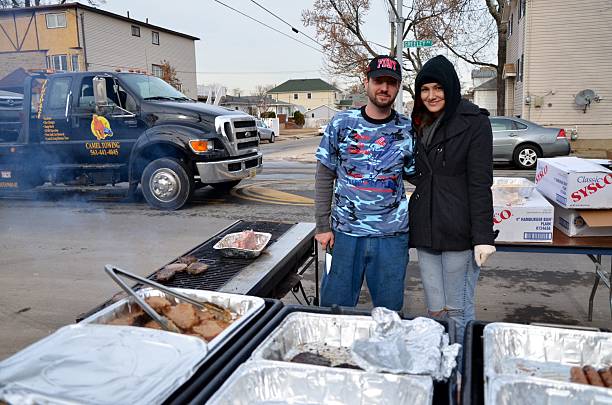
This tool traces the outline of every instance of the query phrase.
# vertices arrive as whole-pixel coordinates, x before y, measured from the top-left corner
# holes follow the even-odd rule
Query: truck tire
[[[188,201],[192,194],[194,189],[194,182],[188,170],[182,162],[173,158],[159,158],[149,163],[144,169],[141,180],[143,194],[148,204],[155,208],[163,210],[176,210],[180,208]]]
[[[236,180],[234,181],[225,182],[219,183],[215,183],[209,184],[216,190],[222,192],[228,192],[237,185],[239,184],[241,180]]]

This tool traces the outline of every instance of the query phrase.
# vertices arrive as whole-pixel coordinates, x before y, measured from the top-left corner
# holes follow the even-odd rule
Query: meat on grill
[[[171,307],[165,311],[165,316],[171,320],[182,330],[186,330],[190,329],[194,326],[199,322],[199,318],[193,305],[188,303],[181,303]]]
[[[236,248],[250,250],[257,250],[257,240],[254,230],[245,230],[239,235],[235,241]]]
[[[208,269],[208,265],[204,263],[196,262],[189,264],[186,271],[190,274],[195,275],[200,274],[204,272]]]
[[[196,257],[192,255],[186,255],[188,256],[183,256],[178,258],[177,261],[177,263],[181,263],[189,265],[198,261],[197,257]]]
[[[593,367],[589,365],[585,365],[584,367],[572,367],[570,370],[570,381],[576,383],[604,387],[612,388],[612,365],[608,368],[604,368],[598,371]]]
[[[177,272],[185,271],[189,265],[182,263],[172,263],[165,266],[155,274],[157,281],[169,281],[174,277]]]

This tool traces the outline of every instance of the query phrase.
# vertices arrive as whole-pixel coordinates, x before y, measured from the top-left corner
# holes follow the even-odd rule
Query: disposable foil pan
[[[511,376],[533,377],[557,382],[568,385],[576,385],[570,382],[570,371],[573,366],[591,365],[597,369],[612,364],[612,333],[607,333],[505,323],[492,323],[485,326],[483,335],[484,341],[484,365],[485,385],[498,376],[502,375]],[[585,386],[584,390],[596,389],[596,387]]]
[[[145,328],[83,324],[78,324],[64,327],[0,363],[0,399],[11,404],[159,404],[192,376],[206,356],[207,350],[206,345],[200,338]]]
[[[355,316],[318,314],[303,312],[295,312],[288,315],[278,326],[253,352],[251,358],[257,360],[289,361],[296,355],[302,352],[312,352],[320,354],[330,360],[333,366],[344,363],[356,365],[351,357],[350,349],[354,341],[369,338],[373,333],[377,323],[369,316]]]
[[[212,247],[226,257],[249,258],[254,258],[259,256],[268,243],[272,236],[270,233],[258,232],[254,232],[256,243],[256,250],[236,248],[236,242],[243,232],[239,232],[237,233],[231,233],[226,235]]]
[[[509,376],[499,376],[492,379],[489,383],[489,403],[499,405],[525,405],[544,404],[567,405],[612,405],[612,389],[578,384],[571,384],[531,377]]]
[[[389,404],[408,405],[431,404],[433,399],[433,384],[430,377],[422,376],[402,376],[389,374],[369,373],[346,369],[325,368],[301,364],[272,362],[264,361],[250,361],[240,366],[206,404],[213,405],[225,404],[240,405],[281,404],[303,405],[320,404],[345,404],[349,405],[360,404],[385,405]]]
[[[534,183],[525,178],[503,177],[494,177],[492,187],[493,192],[506,193],[517,193],[521,197],[525,198],[529,198],[536,187]]]
[[[208,343],[208,349],[209,355],[215,352],[241,328],[250,319],[263,309],[265,305],[265,301],[261,298],[257,297],[203,290],[172,288],[175,291],[186,295],[200,301],[210,302],[228,309],[238,317],[224,330],[217,336]],[[80,321],[85,324],[93,323],[98,324],[105,324],[122,315],[139,309],[138,304],[131,298],[125,298]],[[174,304],[179,302],[175,297],[167,295],[161,291],[149,288],[145,288],[136,292],[142,297],[145,298],[153,296],[160,296],[164,297]]]

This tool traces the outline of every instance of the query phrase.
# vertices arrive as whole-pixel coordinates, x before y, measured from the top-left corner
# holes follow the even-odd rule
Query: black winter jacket
[[[434,134],[429,147],[425,147],[418,136],[416,140],[415,175],[408,180],[417,187],[410,199],[409,208],[410,246],[445,251],[457,251],[471,249],[474,245],[483,244],[494,245],[492,196],[491,192],[492,178],[492,132],[487,111],[465,100],[461,100],[456,104],[456,108]]]

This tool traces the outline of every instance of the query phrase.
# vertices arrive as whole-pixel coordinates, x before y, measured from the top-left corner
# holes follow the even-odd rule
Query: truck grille
[[[257,148],[258,144],[258,134],[255,120],[251,117],[247,115],[232,115],[228,116],[223,116],[215,118],[215,124],[217,131],[222,133],[229,142],[230,155],[234,156],[238,156],[254,152],[252,148]]]
[[[256,126],[255,121],[251,120],[241,120],[239,121],[234,121],[234,127],[237,128],[247,128],[254,127]]]
[[[258,140],[253,140],[255,141],[247,142],[242,142],[237,144],[237,148],[240,150],[242,149],[253,148],[257,147],[259,143]]]

